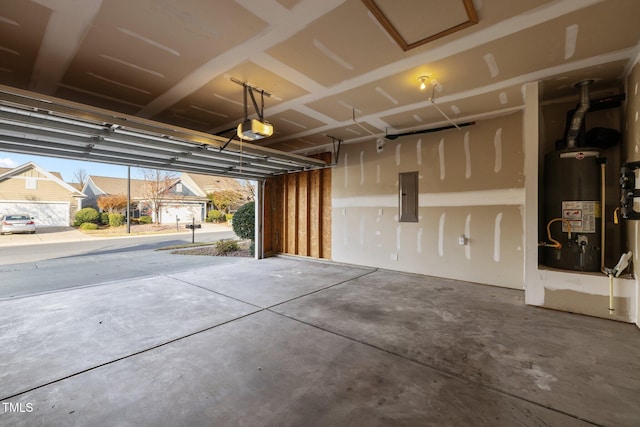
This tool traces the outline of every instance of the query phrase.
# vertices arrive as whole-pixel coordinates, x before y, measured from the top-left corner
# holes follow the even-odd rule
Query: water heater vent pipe
[[[584,117],[590,106],[589,93],[589,87],[593,80],[585,80],[578,83],[576,86],[580,87],[581,94],[579,107],[575,112],[572,118],[570,126],[567,132],[567,147],[571,149],[575,148],[577,144],[577,138],[580,132],[580,131]]]

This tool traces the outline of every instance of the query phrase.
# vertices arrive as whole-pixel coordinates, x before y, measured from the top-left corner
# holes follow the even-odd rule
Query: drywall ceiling
[[[620,90],[624,74],[638,56],[640,3],[636,0],[466,0],[408,0],[399,1],[323,0],[1,0],[0,5],[0,84],[224,137],[244,118],[243,87],[231,81],[232,77],[266,91],[264,117],[274,125],[275,135],[258,143],[279,150],[305,154],[324,149],[335,138],[351,142],[389,133],[443,126],[443,116],[430,104],[431,90],[419,91],[417,77],[428,74],[439,83],[440,90],[433,93],[442,110],[456,122],[522,108],[522,84],[541,81],[545,98],[578,97],[574,84],[584,78],[596,79],[592,90]],[[444,32],[443,36],[413,48],[402,47],[370,9],[374,3],[408,44]],[[478,20],[457,31],[445,31],[468,20],[470,8]]]

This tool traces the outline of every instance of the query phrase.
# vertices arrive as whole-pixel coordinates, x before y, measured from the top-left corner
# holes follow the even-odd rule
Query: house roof
[[[123,194],[127,194],[127,178],[120,178],[97,176],[89,176],[89,180],[104,194],[110,195]],[[145,198],[145,187],[149,181],[136,179],[130,179],[131,199],[141,199]],[[206,195],[204,196],[176,196],[185,200],[207,200]],[[181,177],[176,179],[172,180],[172,186],[181,181]]]
[[[84,186],[80,183],[70,182],[66,184],[68,184],[79,191],[82,191],[83,187]]]
[[[63,181],[61,174],[58,172],[50,172],[33,162],[28,162],[13,168],[0,168],[0,181],[11,178],[22,173],[27,170],[32,168],[37,170],[40,173],[69,191],[75,197],[83,198],[87,196],[76,188],[69,184]]]
[[[89,175],[87,183],[90,181],[104,194],[110,195],[123,194],[127,194],[128,186],[126,178],[121,178],[98,176]],[[131,197],[142,197],[144,190],[145,180],[130,179]]]
[[[206,194],[222,190],[234,190],[244,194],[245,189],[237,179],[230,178],[226,177],[206,175],[191,173],[186,173],[182,175],[183,179],[187,176],[192,180],[194,184]]]
[[[50,174],[54,176],[58,179],[62,181],[63,181],[63,178],[60,172],[49,171]],[[0,168],[0,175],[4,174],[5,173],[14,169],[15,168]],[[79,191],[81,191],[81,187],[79,187],[73,183],[66,183],[69,185],[75,188]]]

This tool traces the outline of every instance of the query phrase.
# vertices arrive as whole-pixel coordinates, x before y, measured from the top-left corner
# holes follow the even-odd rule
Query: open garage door
[[[36,227],[59,226],[70,226],[70,213],[69,215],[70,205],[68,202],[3,202],[0,202],[0,213],[22,213],[27,214],[35,218]]]

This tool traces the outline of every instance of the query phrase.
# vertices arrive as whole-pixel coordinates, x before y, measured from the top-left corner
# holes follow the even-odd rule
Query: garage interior
[[[430,425],[638,425],[640,386],[640,285],[635,272],[639,236],[635,181],[640,158],[639,2],[632,0],[429,1],[349,0],[223,0],[219,1],[7,0],[0,9],[0,151],[253,179],[258,187],[257,259],[191,271],[180,277],[159,276],[1,301],[1,402],[36,403],[36,412],[0,412],[1,425],[94,425],[109,422],[150,425]]]

